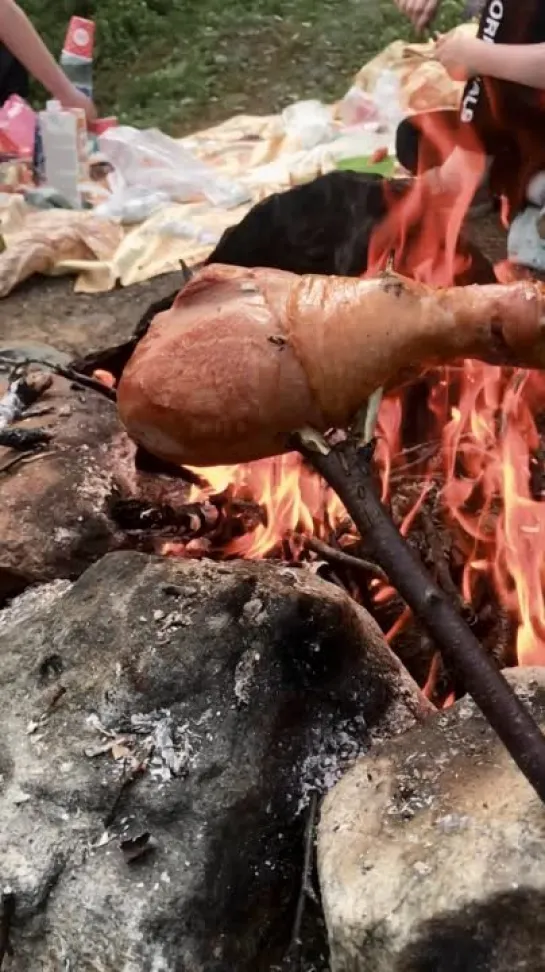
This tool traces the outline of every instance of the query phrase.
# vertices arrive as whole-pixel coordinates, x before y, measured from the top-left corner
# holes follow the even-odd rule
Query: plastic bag
[[[108,176],[108,183],[111,193],[109,198],[95,207],[95,214],[123,225],[133,225],[143,222],[160,209],[170,203],[170,196],[165,192],[143,186],[128,186],[123,177],[117,170]]]
[[[391,132],[395,132],[406,113],[403,109],[401,95],[401,84],[399,76],[392,70],[386,69],[381,71],[376,81],[372,96],[380,115],[381,120],[383,120]]]
[[[127,189],[163,193],[170,201],[187,202],[205,198],[215,205],[229,208],[240,204],[249,198],[247,190],[238,184],[218,175],[209,167],[191,154],[176,141],[155,129],[138,130],[125,125],[107,130],[99,139],[99,149],[124,181]]]
[[[545,222],[545,210],[534,206],[528,206],[516,216],[509,229],[507,250],[509,260],[518,265],[540,273],[545,272],[545,239],[541,236],[543,222]]]
[[[282,118],[286,134],[299,142],[301,148],[306,150],[331,141],[335,136],[330,110],[320,102],[316,100],[296,102],[284,110],[282,114]]]
[[[372,97],[360,87],[353,85],[345,95],[339,104],[339,116],[344,125],[349,126],[357,126],[365,124],[376,123],[379,118],[379,114],[377,106]]]

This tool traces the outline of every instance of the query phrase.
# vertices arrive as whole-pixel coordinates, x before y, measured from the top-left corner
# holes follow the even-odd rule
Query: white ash
[[[59,579],[52,582],[29,588],[15,599],[5,608],[0,613],[0,635],[5,634],[8,630],[16,625],[27,622],[37,613],[48,609],[61,597],[71,589],[73,582],[63,579]]]
[[[182,777],[187,775],[194,764],[198,736],[189,730],[188,726],[176,727],[170,717],[165,717],[156,727],[151,737],[153,748],[150,764],[150,772],[153,777],[165,782],[175,777]]]
[[[453,814],[451,813],[437,819],[436,822],[436,826],[442,831],[446,833],[452,833],[469,827],[471,823],[471,819],[468,815]]]
[[[194,765],[198,752],[199,735],[189,728],[189,724],[177,726],[168,709],[148,714],[136,714],[131,717],[131,726],[134,732],[144,736],[144,747],[151,750],[150,773],[156,779],[165,782],[173,778],[187,775]]]
[[[98,468],[90,458],[88,466],[86,467],[84,480],[79,488],[79,492],[92,504],[91,508],[97,514],[104,512],[106,505],[112,494],[114,487],[114,480],[113,475],[102,470],[99,471]],[[84,452],[88,451],[88,447],[82,445],[79,451]]]
[[[99,746],[85,750],[87,756],[91,758],[111,752],[117,744],[128,750],[134,758],[146,765],[153,779],[162,783],[167,782],[174,778],[186,777],[195,765],[199,753],[201,736],[187,724],[177,726],[169,710],[160,710],[145,714],[139,713],[131,716],[130,722],[113,728],[104,726],[97,714],[93,713],[86,718],[87,726],[104,737],[107,741]],[[124,772],[125,767],[121,766],[120,773]]]
[[[234,688],[234,692],[238,703],[242,705],[246,705],[250,704],[252,683],[257,679],[259,663],[262,656],[258,643],[246,651],[245,651],[239,660],[235,669]]]
[[[354,763],[358,759],[367,754],[369,747],[369,737],[367,725],[363,716],[358,716],[351,720],[347,720],[333,729],[329,726],[323,726],[313,731],[312,751],[302,764],[300,781],[301,793],[296,813],[300,813],[308,804],[313,791],[323,794],[331,789]]]
[[[153,611],[153,620],[158,626],[156,640],[159,644],[167,642],[172,634],[179,628],[193,625],[193,614],[184,609],[180,609],[167,613],[160,609]],[[143,617],[141,621],[146,623],[147,619]]]
[[[244,605],[242,613],[245,621],[251,622],[256,625],[262,625],[267,620],[268,615],[262,601],[258,598],[253,598]]]

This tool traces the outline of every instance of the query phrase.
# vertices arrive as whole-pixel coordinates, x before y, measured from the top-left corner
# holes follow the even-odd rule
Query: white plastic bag
[[[335,133],[330,110],[320,102],[316,100],[298,102],[286,108],[282,114],[282,118],[286,134],[299,142],[301,149],[307,150],[330,141],[335,137]]]
[[[545,210],[534,206],[528,206],[517,215],[511,224],[508,235],[508,257],[511,262],[542,274],[545,270],[545,239],[541,236],[540,224],[545,221]]]
[[[128,188],[164,193],[171,201],[186,202],[207,198],[212,204],[228,208],[240,204],[249,198],[246,190],[238,184],[216,174],[211,168],[195,157],[177,142],[156,129],[140,130],[125,126],[119,126],[107,130],[99,139],[99,149],[121,177]]]
[[[349,126],[357,126],[366,124],[377,123],[379,118],[379,112],[375,101],[370,95],[357,85],[353,85],[344,96],[339,105],[339,116],[344,125]]]
[[[381,71],[376,81],[372,96],[380,116],[391,132],[395,132],[399,124],[407,113],[402,108],[401,93],[401,84],[400,79],[396,73],[389,69]]]
[[[110,192],[110,197],[94,208],[97,215],[124,225],[134,225],[143,222],[160,209],[170,204],[170,196],[165,192],[142,186],[128,186],[119,172],[115,171],[108,176]]]

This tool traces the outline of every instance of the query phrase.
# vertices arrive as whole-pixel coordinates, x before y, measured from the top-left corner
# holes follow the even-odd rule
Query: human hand
[[[475,44],[479,42],[465,30],[461,28],[457,28],[444,35],[440,35],[435,43],[434,56],[445,68],[453,80],[462,82],[466,81],[471,74],[475,73],[474,64]]]
[[[92,124],[98,118],[98,113],[92,100],[72,85],[66,91],[59,100],[61,104],[64,108],[78,108],[84,110],[86,118],[88,124]]]
[[[409,19],[417,31],[421,31],[427,27],[433,19],[438,9],[440,0],[395,0],[396,5],[400,11]]]

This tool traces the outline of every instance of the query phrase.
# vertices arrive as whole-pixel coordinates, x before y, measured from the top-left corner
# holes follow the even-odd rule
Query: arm
[[[0,40],[10,52],[43,86],[51,95],[66,106],[83,107],[86,111],[89,120],[93,119],[95,113],[91,102],[86,97],[76,90],[50,53],[22,9],[12,0],[0,0]]]
[[[441,0],[394,0],[395,4],[400,11],[407,16],[418,31],[420,31],[427,27],[436,14]]]
[[[517,45],[503,44],[496,44],[471,36],[461,27],[439,38],[435,48],[435,56],[456,80],[478,75],[545,90],[545,43]]]
[[[494,44],[474,38],[471,47],[468,68],[470,74],[486,76],[535,88],[545,89],[545,43],[518,45]]]

